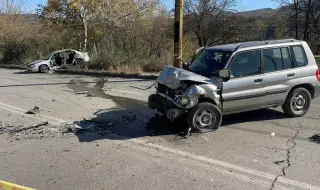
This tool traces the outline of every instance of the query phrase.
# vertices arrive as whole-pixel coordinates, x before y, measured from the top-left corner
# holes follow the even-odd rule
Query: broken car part
[[[42,126],[48,125],[49,124],[46,120],[46,122],[39,123],[31,126],[17,129],[15,129],[12,131],[10,132],[17,133],[18,133],[22,131],[26,131],[26,130],[38,128]]]
[[[39,107],[35,106],[34,108],[27,111],[26,114],[36,114],[40,112],[40,111]]]

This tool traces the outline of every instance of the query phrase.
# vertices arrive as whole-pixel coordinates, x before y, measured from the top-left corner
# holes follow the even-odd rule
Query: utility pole
[[[175,14],[174,33],[174,66],[180,68],[182,68],[182,48],[183,30],[183,9],[182,11],[183,5],[183,0],[175,0]]]

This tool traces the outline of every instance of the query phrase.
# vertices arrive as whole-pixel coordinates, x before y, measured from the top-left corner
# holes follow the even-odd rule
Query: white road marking
[[[231,175],[230,174],[229,170],[235,171],[231,174],[238,178],[238,179],[248,181],[248,174],[254,176],[266,179],[268,181],[272,181],[277,176],[269,173],[251,169],[236,165],[226,162],[202,156],[197,155],[184,151],[171,148],[156,144],[150,143],[147,141],[140,139],[129,139],[133,142],[140,145],[145,146],[152,148],[149,152],[158,153],[154,150],[161,150],[162,152],[171,153],[171,154],[181,156],[181,158],[187,158],[199,162],[199,164],[204,164],[202,163],[208,164],[212,167],[218,172]],[[16,107],[2,103],[0,103],[0,108],[22,115],[33,118],[48,121],[56,124],[67,123],[66,121],[56,118],[39,114],[35,117],[25,114],[26,110]],[[304,189],[316,190],[320,190],[320,186],[316,186],[309,184],[289,179],[282,177],[278,177],[278,184],[280,183],[284,185],[289,185]],[[250,180],[253,181],[257,180],[258,184],[265,186],[264,182],[258,179]],[[287,189],[284,187],[279,187],[282,189]]]
[[[64,123],[67,123],[67,121],[60,119],[44,115],[40,114],[37,114],[36,116],[25,114],[28,111],[17,107],[6,104],[0,102],[0,109],[3,109],[17,114],[22,115],[26,117],[32,118],[43,121],[47,121],[51,123],[52,124],[56,125],[60,125]]]

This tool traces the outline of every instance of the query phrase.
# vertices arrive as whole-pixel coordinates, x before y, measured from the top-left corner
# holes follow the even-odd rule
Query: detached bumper
[[[156,94],[153,94],[149,96],[148,101],[148,106],[152,109],[154,109],[158,111],[163,114],[166,114],[169,109],[177,107],[171,102],[171,101],[161,96]]]
[[[167,119],[168,119],[173,122],[173,121],[186,113],[186,110],[178,107],[172,102],[164,97],[161,96],[157,94],[153,94],[151,95],[150,95],[148,100],[148,104],[150,108],[156,110],[165,115],[166,115]]]

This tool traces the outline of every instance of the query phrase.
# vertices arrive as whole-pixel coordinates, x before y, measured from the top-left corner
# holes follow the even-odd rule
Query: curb
[[[62,70],[56,70],[55,69],[54,74],[59,74],[76,75],[95,76],[96,76],[115,77],[133,79],[131,78],[141,79],[152,80],[156,80],[158,77],[158,75],[145,75],[135,74],[117,73],[108,72],[98,71],[90,71],[72,70],[64,69]],[[0,68],[9,69],[26,70],[26,68],[22,66],[18,65],[0,65]]]
[[[9,69],[25,70],[26,70],[26,67],[25,66],[17,65],[0,65],[0,68]]]

